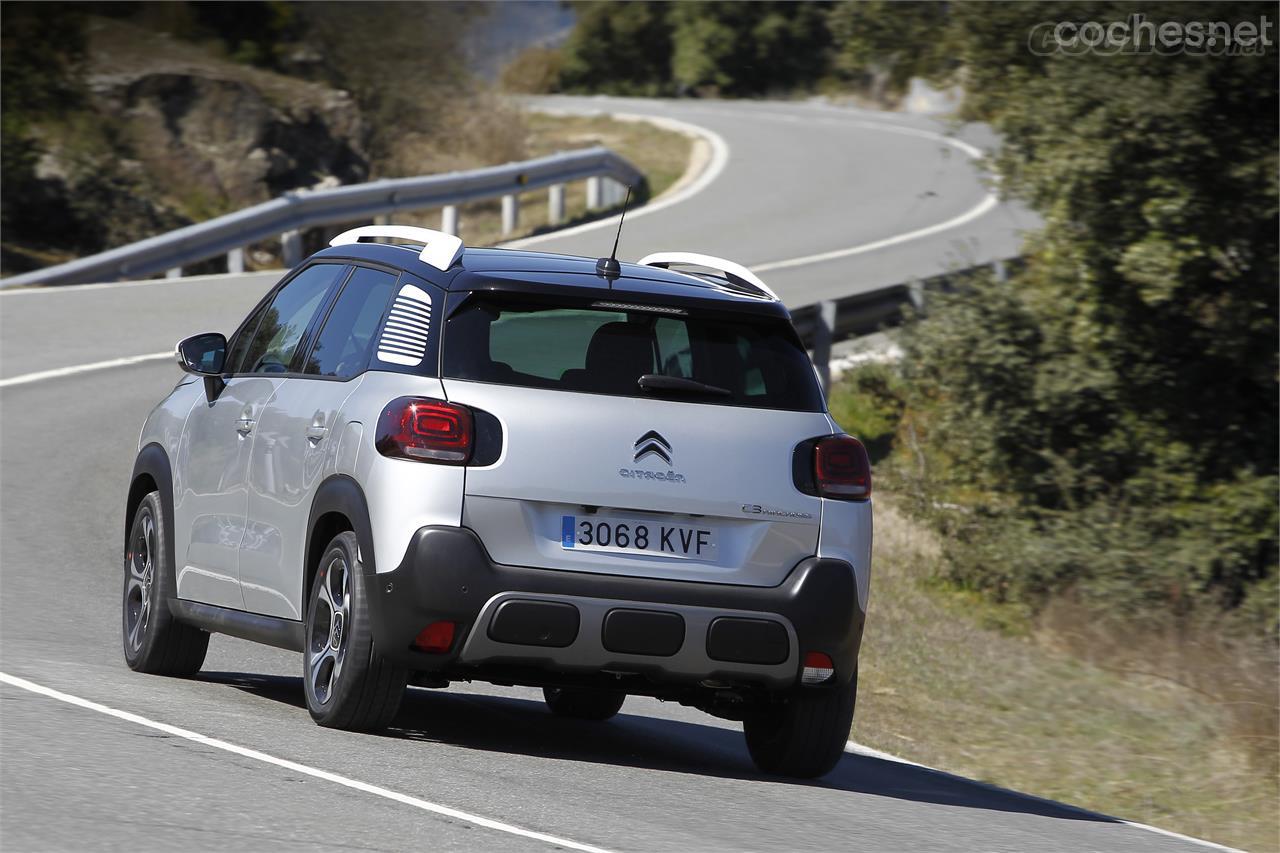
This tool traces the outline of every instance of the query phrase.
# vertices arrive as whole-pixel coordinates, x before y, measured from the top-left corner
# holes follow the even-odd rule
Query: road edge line
[[[49,698],[159,731],[183,739],[333,783],[415,807],[428,812],[486,828],[586,853],[611,853],[605,849],[522,828],[401,793],[240,746],[189,730],[157,721],[56,690],[0,671],[0,682]]]
[[[88,363],[41,371],[0,379],[0,388],[10,387],[83,373],[153,361],[174,358],[173,350],[163,352],[124,357],[97,362]]]
[[[627,215],[633,219],[655,213],[688,200],[704,190],[720,176],[730,159],[730,146],[718,133],[702,126],[673,118],[599,109],[574,110],[556,107],[527,107],[530,111],[546,114],[585,117],[603,116],[626,122],[643,122],[705,141],[710,147],[710,157],[699,175],[674,192],[665,193],[644,206],[630,210]],[[616,214],[574,226],[551,231],[498,244],[498,248],[521,248],[606,227],[617,227],[620,216]]]
[[[851,247],[803,256],[758,264],[750,267],[755,273],[809,265],[853,256],[900,244],[956,228],[984,215],[999,205],[999,198],[995,192],[989,190],[977,205],[943,222]],[[981,149],[961,139],[925,129],[905,127],[863,119],[856,119],[852,121],[839,121],[842,125],[921,138],[947,145],[962,152],[972,160],[977,161],[984,157]]]
[[[986,790],[1050,806],[1100,820],[1107,821],[1151,832],[1228,853],[1246,853],[1246,851],[1142,823],[1121,818],[1115,816],[990,783],[969,778],[911,760],[848,740],[844,748],[845,753],[906,765],[956,781],[982,788]]]

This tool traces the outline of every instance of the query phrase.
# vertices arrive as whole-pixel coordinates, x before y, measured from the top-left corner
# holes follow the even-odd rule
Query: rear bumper
[[[547,682],[608,672],[630,674],[652,685],[694,685],[706,679],[778,690],[796,685],[804,652],[821,650],[834,659],[838,683],[848,683],[855,670],[864,622],[851,566],[845,561],[812,557],[798,563],[779,586],[766,588],[648,579],[495,564],[474,532],[465,528],[426,526],[416,532],[396,570],[366,575],[376,645],[380,654],[415,670],[437,672],[446,677],[508,680],[513,670],[524,674],[516,680],[535,681],[544,672]],[[439,619],[459,623],[450,651],[432,655],[413,649],[413,640],[426,625]]]

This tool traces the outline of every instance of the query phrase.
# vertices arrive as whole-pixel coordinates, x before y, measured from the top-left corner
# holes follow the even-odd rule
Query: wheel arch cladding
[[[326,548],[335,536],[347,530],[355,532],[360,550],[359,556],[366,574],[373,574],[375,565],[372,532],[367,502],[362,489],[354,479],[344,474],[334,474],[323,481],[317,489],[308,520],[308,532],[303,581],[304,611],[309,602],[312,582]]]
[[[152,443],[143,447],[136,458],[129,486],[124,524],[124,542],[126,551],[134,516],[146,495],[152,491],[159,491],[164,516],[163,527],[168,565],[176,570],[172,474],[167,452],[158,444]]]

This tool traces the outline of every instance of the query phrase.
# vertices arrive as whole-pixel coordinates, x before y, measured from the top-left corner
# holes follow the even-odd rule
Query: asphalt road
[[[86,708],[0,682],[0,849],[402,849],[813,850],[951,850],[1028,851],[1179,849],[1192,843],[888,760],[848,753],[834,773],[813,784],[766,777],[754,770],[735,725],[652,700],[632,698],[613,722],[586,725],[552,718],[533,691],[461,684],[445,692],[412,689],[390,732],[375,737],[316,728],[303,707],[300,656],[217,636],[198,680],[176,680],[132,674],[123,664],[119,637],[123,498],[142,420],[179,376],[167,360],[11,382],[27,374],[166,350],[180,336],[210,329],[230,331],[275,276],[255,276],[0,294],[0,671],[95,704]],[[632,220],[623,236],[623,258],[658,249],[697,250],[762,265],[894,239],[965,215],[982,204],[987,190],[960,149],[914,132],[947,133],[936,122],[799,105],[625,102],[622,109],[668,115],[712,129],[729,144],[720,176],[689,200]],[[997,204],[955,227],[830,261],[773,268],[764,275],[792,304],[945,269],[948,264],[1012,254],[1026,213]],[[598,254],[607,249],[607,231],[596,229],[543,241],[540,248]],[[982,146],[982,128],[965,128],[958,135]],[[875,631],[874,595],[867,630]]]

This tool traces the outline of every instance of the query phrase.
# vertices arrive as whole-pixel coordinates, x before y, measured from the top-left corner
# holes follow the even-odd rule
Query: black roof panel
[[[780,303],[698,276],[626,262],[620,263],[620,276],[611,279],[600,275],[595,270],[596,258],[513,249],[467,248],[458,263],[445,273],[419,260],[419,250],[411,246],[370,243],[359,243],[323,249],[314,256],[366,260],[397,267],[451,291],[488,291],[579,294],[602,298],[619,298],[629,293],[647,297],[647,301],[670,299],[691,300],[731,309],[787,317],[788,313]]]

